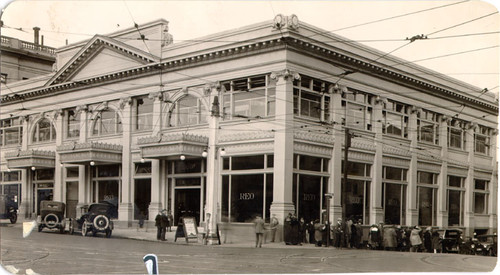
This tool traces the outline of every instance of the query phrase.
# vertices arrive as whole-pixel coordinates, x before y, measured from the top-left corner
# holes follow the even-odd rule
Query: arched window
[[[43,118],[35,125],[35,129],[33,133],[33,137],[32,139],[33,143],[55,141],[56,137],[56,132],[54,127],[51,122],[47,118]]]
[[[100,112],[94,119],[95,120],[92,133],[93,136],[111,135],[114,134],[122,133],[122,123],[118,113],[111,109],[107,109]]]
[[[171,127],[177,126],[194,125],[204,123],[206,123],[206,116],[208,115],[207,111],[199,98],[189,95],[177,101],[174,106],[170,113],[170,117],[169,122]]]

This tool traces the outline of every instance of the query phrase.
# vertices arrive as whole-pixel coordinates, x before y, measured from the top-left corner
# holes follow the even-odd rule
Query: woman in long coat
[[[320,223],[318,219],[315,221],[314,228],[314,235],[316,242],[316,246],[322,246],[322,240],[324,228],[324,225]]]
[[[420,235],[421,229],[417,226],[415,226],[412,230],[410,234],[410,238],[411,246],[410,251],[413,252],[418,252],[418,250],[422,242]]]
[[[383,240],[384,246],[386,250],[395,250],[395,249],[397,245],[397,235],[394,226],[390,226],[386,228],[385,227],[383,234]]]

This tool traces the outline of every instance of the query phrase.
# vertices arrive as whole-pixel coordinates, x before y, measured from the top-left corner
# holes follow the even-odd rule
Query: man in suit
[[[264,232],[264,221],[260,215],[257,215],[257,216],[254,222],[255,226],[256,240],[256,246],[254,247],[262,247],[262,244]]]

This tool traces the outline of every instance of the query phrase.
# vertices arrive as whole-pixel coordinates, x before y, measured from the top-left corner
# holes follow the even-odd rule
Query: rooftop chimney
[[[37,46],[39,43],[39,33],[40,29],[39,27],[35,27],[33,28],[34,32],[34,42]]]

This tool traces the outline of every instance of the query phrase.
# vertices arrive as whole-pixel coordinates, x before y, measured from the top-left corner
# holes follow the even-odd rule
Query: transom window
[[[390,100],[385,104],[385,109],[383,112],[384,121],[383,122],[383,126],[382,130],[384,134],[394,135],[395,136],[407,138],[408,136],[408,116],[409,106],[401,103]]]
[[[33,143],[47,142],[51,141],[55,141],[56,137],[56,132],[54,127],[48,118],[44,118],[42,119],[36,123],[32,138]]]
[[[117,134],[123,132],[122,123],[120,117],[118,113],[112,109],[108,109],[98,112],[100,113],[96,116],[92,133],[95,136],[99,136]]]
[[[20,145],[22,142],[22,135],[23,129],[22,124],[20,118],[8,118],[10,119],[0,120],[0,146],[15,145]]]
[[[80,133],[80,117],[78,113],[76,112],[76,108],[70,108],[72,109],[65,110],[66,118],[66,137],[69,138],[75,138],[79,137]]]
[[[434,112],[426,110],[422,110],[422,111],[418,113],[417,117],[418,117],[417,123],[418,133],[418,141],[434,144],[439,144],[439,125],[438,114]]]
[[[150,98],[147,96],[143,96],[135,99],[135,107],[136,111],[135,124],[135,130],[151,130],[153,126],[153,115],[154,99]]]
[[[208,113],[201,102],[201,99],[196,97],[192,95],[188,95],[175,102],[173,107],[170,112],[170,117],[167,121],[168,125],[171,127],[194,125],[205,123],[207,122],[206,119]]]
[[[347,93],[342,93],[342,106],[344,109],[344,116],[342,124],[350,128],[362,129],[372,131],[372,106],[373,96],[357,90],[349,88]]]
[[[452,119],[449,125],[448,126],[448,147],[450,148],[465,149],[466,134],[465,127],[465,122],[460,120]]]
[[[225,89],[225,93],[222,97],[223,117],[224,120],[230,120],[238,118],[257,118],[275,115],[275,101],[276,87],[270,80],[268,75],[264,75],[260,76],[256,76],[221,82]]]
[[[301,75],[301,80],[294,80],[293,84],[294,102],[294,112],[295,116],[313,119],[323,121],[330,121],[330,95],[327,93],[328,89],[329,83],[306,76]]]
[[[480,126],[476,127],[474,135],[475,151],[477,153],[488,155],[489,155],[490,149],[490,141],[491,129],[488,128],[483,126]]]

